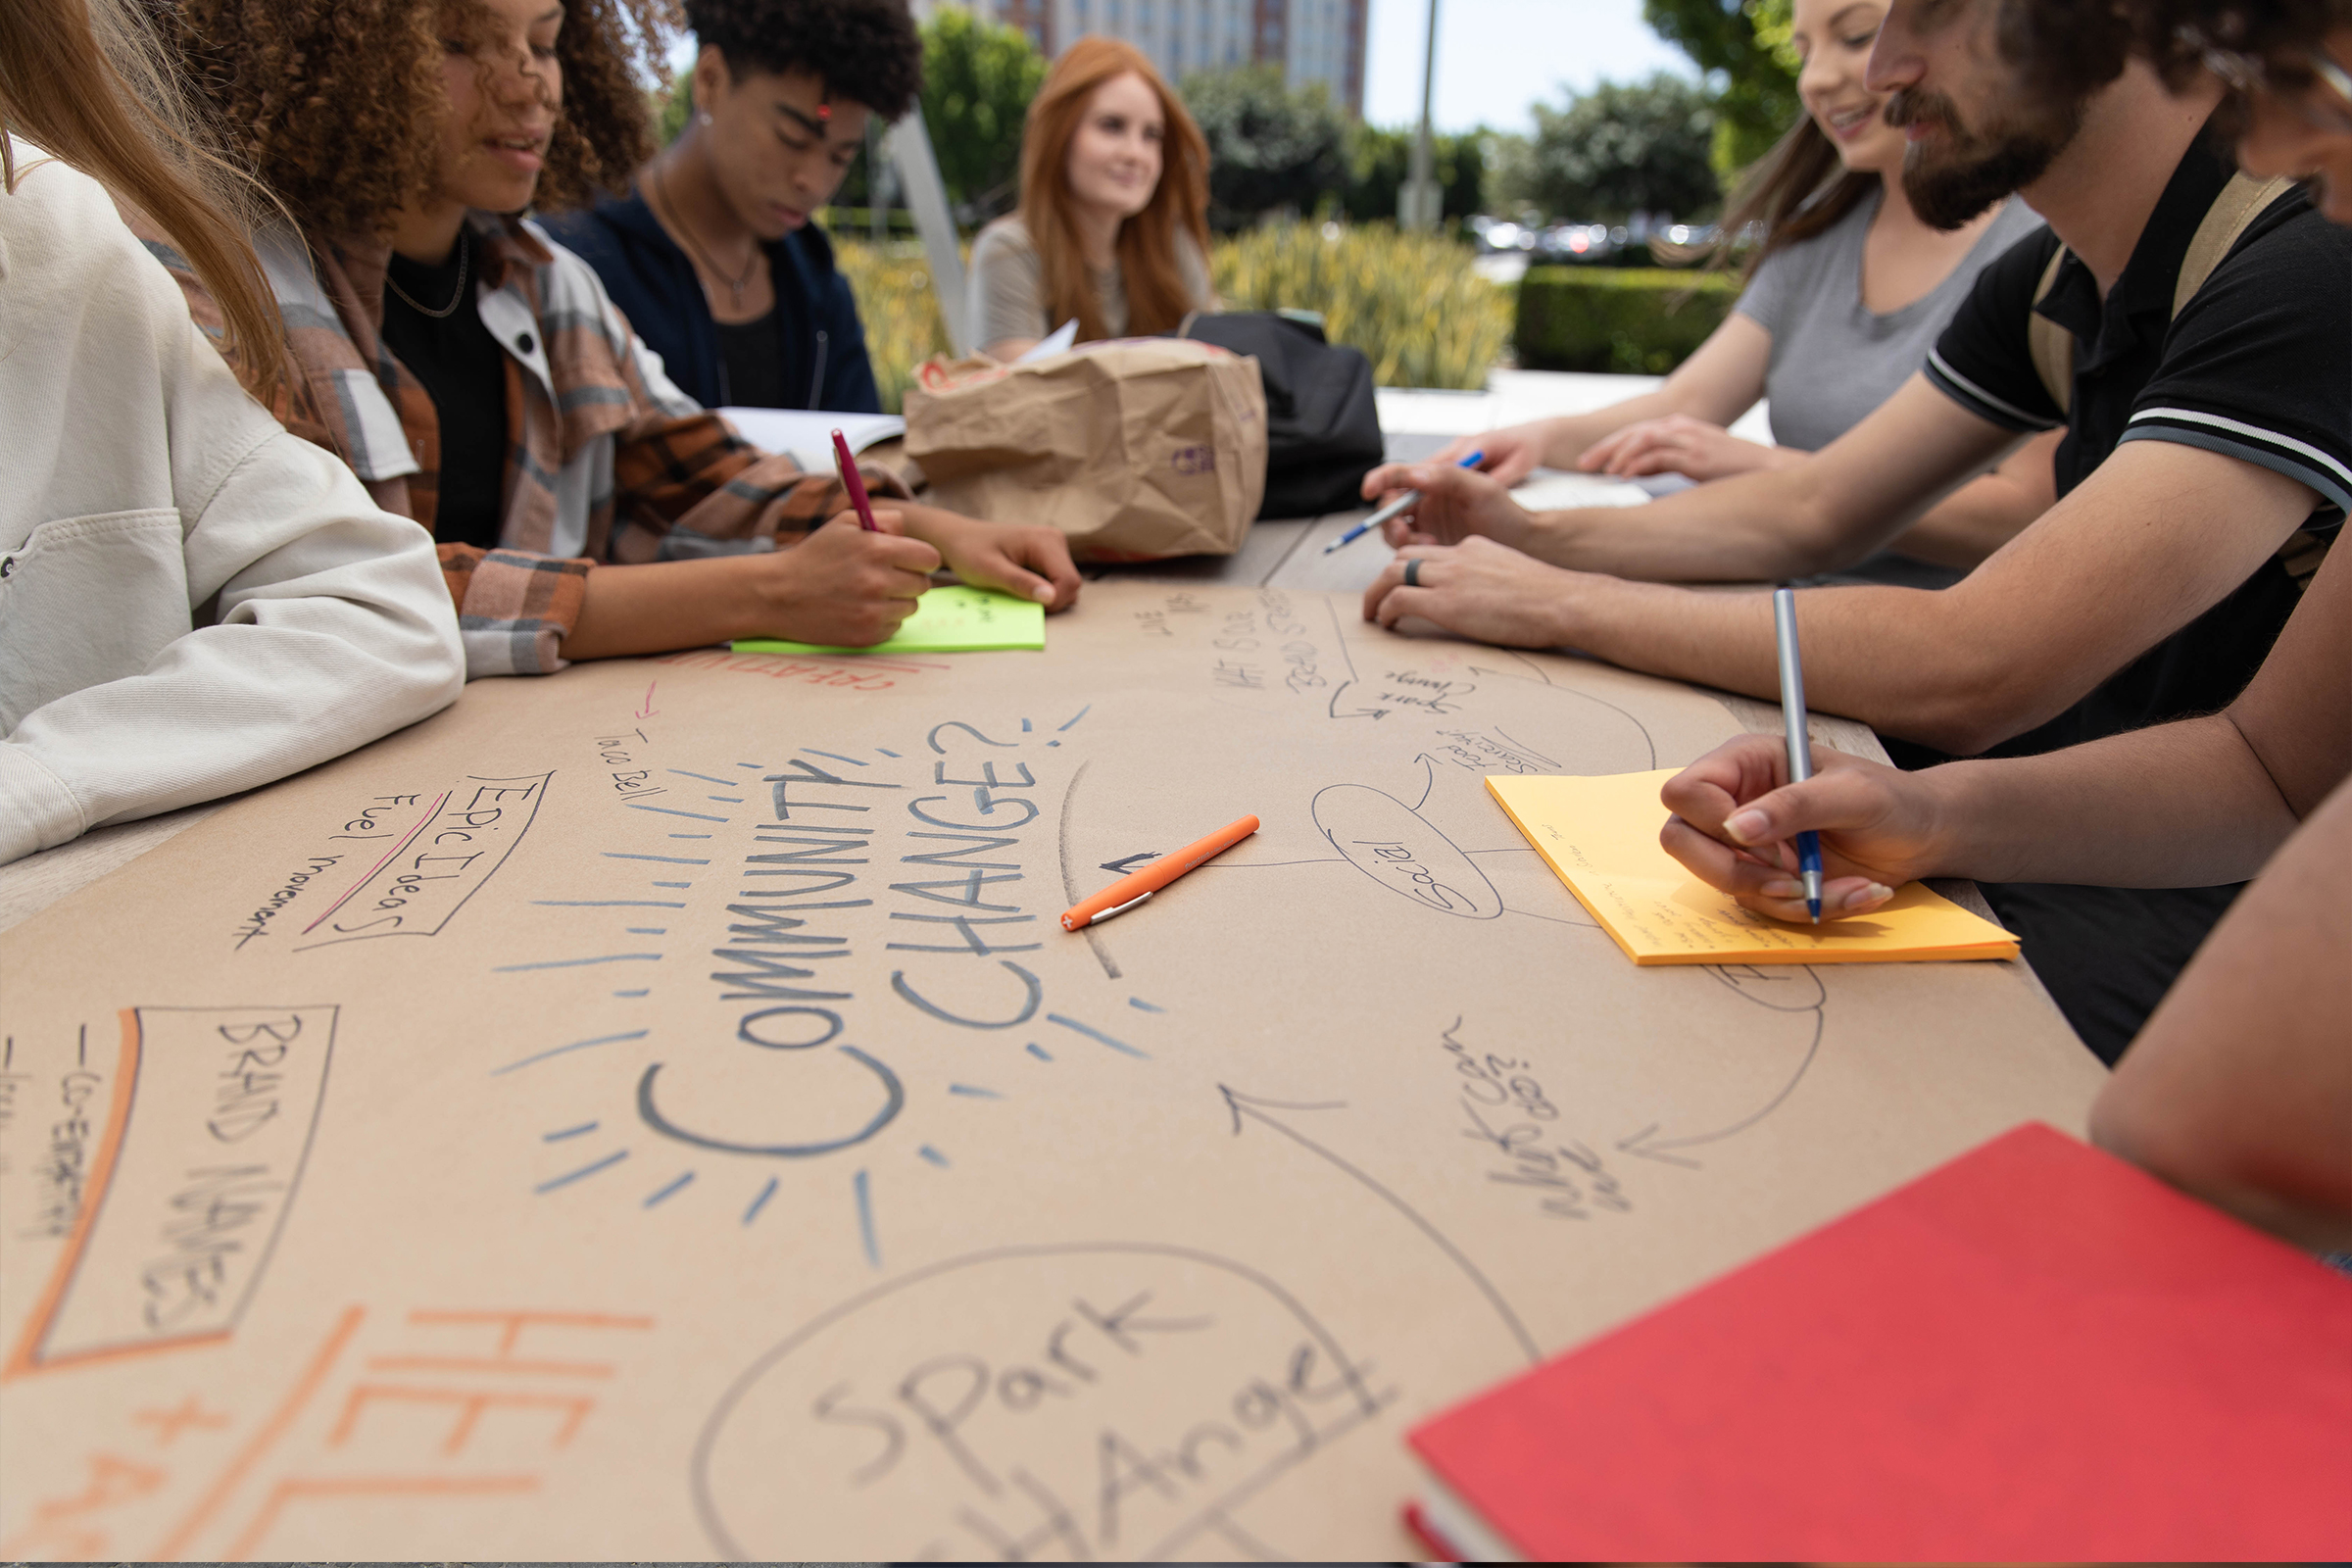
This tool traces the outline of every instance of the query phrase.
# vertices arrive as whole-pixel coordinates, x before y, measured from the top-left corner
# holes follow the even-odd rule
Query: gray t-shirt
[[[1861,268],[1866,234],[1881,198],[1874,194],[1827,231],[1778,252],[1763,263],[1734,308],[1763,325],[1773,336],[1765,386],[1773,436],[1777,444],[1810,452],[1825,447],[1888,399],[1926,362],[1927,354],[1966,296],[1980,271],[2042,222],[2021,200],[2011,199],[1956,268],[1930,293],[1889,314],[1874,314],[1862,304]]]
[[[987,225],[974,242],[967,275],[967,319],[974,343],[981,347],[1006,339],[1042,339],[1062,323],[1048,318],[1041,263],[1028,230],[1017,216],[1007,216]],[[1124,336],[1128,326],[1128,306],[1122,273],[1115,265],[1110,270],[1092,272],[1106,332],[1113,337]],[[1197,308],[1207,309],[1212,301],[1205,261],[1192,235],[1180,229],[1177,235],[1177,263],[1180,275]]]

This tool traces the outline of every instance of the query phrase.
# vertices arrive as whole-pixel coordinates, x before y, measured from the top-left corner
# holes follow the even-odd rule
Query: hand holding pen
[[[880,531],[871,507],[870,500],[842,429],[836,426],[831,432],[838,474],[859,519],[861,530],[869,532]]]
[[[1349,528],[1330,544],[1324,547],[1323,554],[1331,554],[1413,508],[1424,498],[1419,490],[1406,490]],[[1475,469],[1484,460],[1484,451],[1474,451],[1457,460],[1455,466],[1466,469]]]
[[[1786,586],[1775,590],[1774,607],[1776,637],[1789,782],[1800,785],[1812,777],[1811,749],[1799,653],[1794,592]],[[1812,924],[1820,923],[1823,871],[1818,832],[1808,829],[1796,834],[1797,858],[1806,905]]]

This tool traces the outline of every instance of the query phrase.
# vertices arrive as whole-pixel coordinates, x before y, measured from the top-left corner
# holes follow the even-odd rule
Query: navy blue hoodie
[[[668,377],[707,409],[722,406],[722,363],[717,333],[691,261],[662,228],[642,197],[634,192],[624,199],[603,197],[592,210],[543,217],[539,220],[558,241],[589,263],[639,336],[662,358]],[[764,247],[776,297],[789,408],[880,413],[879,398],[852,290],[834,266],[830,242],[813,222]]]

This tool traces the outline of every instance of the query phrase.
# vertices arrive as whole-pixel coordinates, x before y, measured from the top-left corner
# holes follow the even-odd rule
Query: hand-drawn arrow
[[[1100,868],[1122,875],[1130,874],[1140,862],[1148,862],[1161,858],[1160,852],[1139,852],[1119,859],[1102,863]]]
[[[1220,1084],[1219,1091],[1228,1105],[1235,1135],[1240,1135],[1245,1117],[1272,1129],[1338,1168],[1398,1212],[1436,1246],[1469,1279],[1495,1311],[1532,1366],[1542,1359],[1540,1349],[1505,1298],[1480,1269],[1446,1236],[1405,1201],[1362,1170],[1267,1112],[1276,1110],[1310,1111],[1346,1108],[1346,1102],[1283,1102],[1249,1097]]]
[[[1723,1140],[1748,1128],[1773,1111],[1789,1097],[1817,1054],[1824,1028],[1826,992],[1809,967],[1790,966],[1769,975],[1756,966],[1707,966],[1707,972],[1739,994],[1775,1011],[1812,1013],[1813,1036],[1792,1075],[1763,1106],[1730,1125],[1706,1134],[1658,1139],[1659,1124],[1655,1122],[1615,1143],[1620,1152],[1693,1169],[1701,1168],[1699,1161],[1672,1152]],[[1748,986],[1778,983],[1794,987],[1792,999],[1785,1001],[1749,990]]]
[[[1360,707],[1343,711],[1340,703],[1358,682],[1351,678],[1340,685],[1334,692],[1327,707],[1328,715],[1336,719],[1358,717],[1380,719],[1390,715],[1392,710],[1384,707]]]
[[[652,706],[653,694],[658,682],[650,682],[644,701],[644,706],[634,716],[641,719],[654,716],[656,712]]]

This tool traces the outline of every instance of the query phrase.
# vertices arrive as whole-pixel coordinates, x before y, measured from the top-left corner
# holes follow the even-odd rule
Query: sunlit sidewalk
[[[1550,416],[1588,412],[1653,389],[1662,384],[1662,377],[1499,369],[1490,372],[1487,389],[1480,392],[1381,388],[1376,392],[1383,431],[1397,433],[1459,435]],[[1730,428],[1734,434],[1763,444],[1771,444],[1766,404],[1761,401]]]

